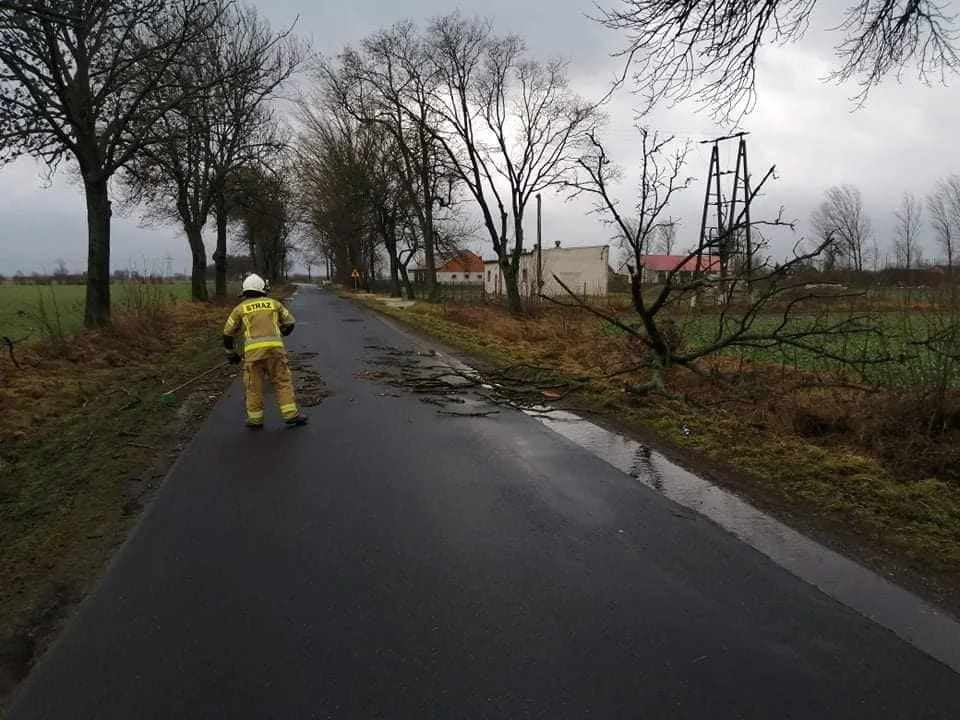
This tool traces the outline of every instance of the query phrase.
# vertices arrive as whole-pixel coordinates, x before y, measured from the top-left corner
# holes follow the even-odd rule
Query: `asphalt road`
[[[300,323],[290,342],[291,351],[318,351],[313,361],[334,394],[308,412],[312,425],[291,431],[280,427],[274,410],[271,427],[256,435],[243,428],[241,389],[233,387],[204,425],[98,587],[25,683],[7,720],[390,718],[871,718],[960,718],[960,676],[810,587],[711,523],[678,511],[669,501],[517,411],[479,418],[447,418],[408,392],[392,398],[378,383],[355,377],[377,345],[412,348],[413,340],[347,302],[308,287],[291,303]]]

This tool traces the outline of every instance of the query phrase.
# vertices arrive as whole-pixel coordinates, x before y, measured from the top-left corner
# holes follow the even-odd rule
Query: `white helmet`
[[[265,292],[266,284],[264,280],[258,275],[254,273],[250,273],[244,280],[242,286],[242,292],[256,292],[261,293]]]

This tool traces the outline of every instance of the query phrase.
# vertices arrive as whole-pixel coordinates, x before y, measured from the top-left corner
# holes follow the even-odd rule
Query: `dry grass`
[[[165,390],[222,361],[219,331],[228,309],[223,306],[164,300],[159,304],[138,302],[116,308],[113,325],[107,330],[67,335],[64,342],[41,342],[17,347],[18,369],[7,355],[0,357],[0,633],[0,699],[24,673],[127,532],[152,488],[159,483],[168,451],[192,416],[201,416],[208,405],[206,399],[230,382],[230,371],[209,377],[200,388],[205,402],[187,414],[182,407],[166,407],[157,401]]]
[[[700,365],[707,378],[681,369],[670,370],[665,377],[670,395],[625,393],[624,386],[648,381],[649,370],[595,381],[575,399],[582,405],[614,414],[620,422],[654,433],[661,441],[728,468],[736,469],[747,489],[789,511],[800,511],[811,521],[865,540],[871,548],[898,560],[908,560],[924,571],[956,578],[960,572],[960,394],[954,392],[939,403],[925,403],[915,392],[868,392],[837,386],[826,386],[822,377],[809,372],[719,356]],[[496,364],[530,363],[566,377],[602,374],[638,362],[637,345],[609,333],[580,311],[545,307],[520,320],[493,306],[448,308],[420,303],[408,309],[387,308],[368,300],[368,304]],[[932,432],[931,420],[941,423]]]

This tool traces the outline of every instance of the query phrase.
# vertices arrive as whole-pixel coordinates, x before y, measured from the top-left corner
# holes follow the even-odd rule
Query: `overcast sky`
[[[756,179],[775,163],[779,180],[771,185],[764,202],[771,213],[785,205],[785,219],[799,220],[797,238],[808,232],[807,220],[827,186],[848,183],[861,188],[882,255],[889,250],[895,211],[904,190],[926,196],[937,179],[960,170],[960,144],[957,139],[957,94],[953,87],[924,86],[907,73],[899,84],[893,79],[874,91],[866,107],[855,111],[849,98],[857,88],[827,84],[821,80],[833,67],[832,36],[822,30],[831,24],[821,15],[815,19],[805,41],[789,47],[765,49],[759,69],[759,98],[755,111],[740,124],[749,131],[748,146],[751,175]],[[63,176],[48,184],[36,164],[26,158],[0,170],[0,273],[51,271],[59,257],[72,269],[83,269],[86,256],[86,226],[81,188]],[[590,0],[488,0],[460,5],[466,13],[481,12],[494,20],[498,30],[525,35],[532,55],[542,58],[559,55],[569,58],[574,85],[583,95],[601,95],[621,66],[610,55],[622,47],[623,38],[585,18],[593,10]],[[315,49],[328,55],[380,28],[406,18],[422,20],[457,9],[457,4],[438,0],[356,0],[339,4],[283,0],[262,0],[257,4],[276,28],[289,25],[299,14],[298,31],[312,40]],[[710,149],[698,142],[729,131],[688,107],[657,110],[646,122],[694,143],[687,172],[698,180],[672,204],[670,214],[681,219],[680,245],[696,242]],[[113,219],[113,268],[184,271],[190,266],[186,238],[175,228],[142,228],[135,215]],[[582,245],[608,243],[611,234],[585,203],[544,196],[543,242]],[[608,107],[607,151],[626,173],[622,190],[625,203],[636,180],[638,139],[633,126],[636,100],[624,92]],[[723,145],[722,164],[733,169],[735,144]],[[925,222],[924,235],[928,258],[937,254]],[[781,237],[777,250],[782,252],[792,241]],[[536,221],[531,217],[527,233],[532,238]],[[481,239],[474,246],[490,255]]]

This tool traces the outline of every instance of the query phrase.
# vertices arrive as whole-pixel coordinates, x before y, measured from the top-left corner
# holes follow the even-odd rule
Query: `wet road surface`
[[[7,720],[199,718],[960,718],[960,675],[798,579],[711,522],[678,506],[525,414],[481,401],[432,403],[421,393],[381,382],[383,347],[416,357],[423,347],[351,303],[305,287],[291,305],[300,322],[288,346],[310,370],[315,395],[318,374],[330,394],[308,410],[312,424],[296,430],[281,429],[275,410],[262,434],[243,428],[242,393],[234,386],[201,429],[105,577],[25,683]]]

